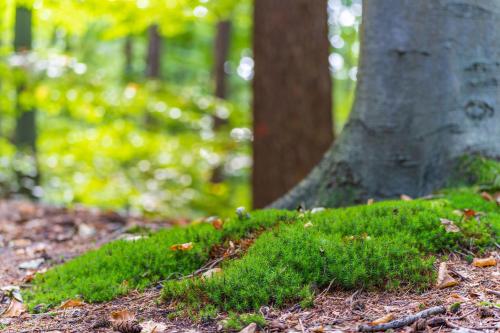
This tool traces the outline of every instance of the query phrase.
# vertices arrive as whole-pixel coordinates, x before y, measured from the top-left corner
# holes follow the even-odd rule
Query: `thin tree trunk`
[[[226,99],[227,93],[225,66],[228,57],[230,44],[231,26],[232,25],[230,20],[224,20],[217,23],[217,28],[215,42],[214,53],[215,67],[214,65],[215,87],[215,96],[222,99]]]
[[[123,51],[125,60],[124,75],[126,81],[130,80],[133,74],[133,44],[132,35],[131,37],[130,35],[125,38]]]
[[[253,151],[254,162],[252,183],[253,187],[253,204],[255,208],[263,207],[284,194],[306,176],[319,161],[333,140],[332,99],[332,88],[328,60],[329,51],[327,17],[327,2],[323,0],[256,0],[254,16],[254,50],[255,72],[253,87],[254,92],[253,119],[254,132]]]
[[[152,78],[156,79],[160,78],[161,64],[161,37],[158,31],[158,25],[154,24],[148,28],[148,43],[147,62],[146,75],[148,78]]]
[[[227,76],[225,70],[225,65],[229,55],[231,32],[232,24],[230,20],[223,20],[218,22],[217,21],[214,49],[214,66],[215,96],[221,99],[227,99]],[[225,177],[224,172],[224,162],[221,162],[213,168],[210,180],[213,183],[219,183],[223,182]],[[215,114],[212,116],[214,124],[213,126],[215,131],[219,130],[221,126],[227,124],[227,119],[222,118]]]
[[[480,154],[494,158],[500,158],[500,2],[493,0],[461,0],[422,1],[406,0],[365,0],[363,4],[363,21],[361,31],[361,57],[356,98],[351,116],[340,137],[322,161],[306,179],[284,197],[274,203],[273,207],[292,208],[300,202],[309,206],[335,206],[363,201],[369,198],[392,198],[400,195],[421,196],[445,185],[457,161],[465,154]]]
[[[18,115],[16,120],[16,124],[14,136],[14,139],[19,155],[32,155],[37,170],[36,159],[36,141],[37,137],[36,124],[36,111],[33,109],[25,109],[18,99],[25,89],[24,83],[17,87],[17,88],[17,109]],[[31,10],[25,7],[17,7],[15,19],[14,47],[15,51],[20,53],[29,51],[32,47],[32,14]],[[38,171],[36,173],[28,175],[18,173],[18,181],[20,185],[20,192],[32,196],[33,186],[39,183],[39,176]]]

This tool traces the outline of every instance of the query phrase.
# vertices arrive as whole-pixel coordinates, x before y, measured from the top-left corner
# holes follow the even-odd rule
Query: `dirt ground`
[[[427,322],[422,320],[415,324],[396,329],[403,332],[413,332],[419,330],[430,332],[500,332],[500,271],[498,265],[483,268],[475,267],[464,260],[458,255],[452,254],[448,260],[448,270],[451,276],[458,281],[458,285],[443,289],[434,288],[426,292],[417,294],[408,290],[395,293],[358,290],[349,292],[332,290],[325,290],[317,296],[314,308],[303,310],[297,305],[281,310],[265,307],[260,309],[267,321],[266,328],[259,328],[264,332],[355,332],[361,324],[366,324],[383,317],[397,319],[406,317],[428,308],[443,305],[448,312],[427,318]],[[7,309],[11,300],[7,291],[14,286],[24,287],[34,272],[43,270],[63,262],[83,252],[115,239],[126,236],[126,230],[134,226],[146,226],[154,230],[170,226],[180,221],[158,221],[122,216],[116,213],[80,208],[71,209],[51,207],[18,201],[0,201],[0,314]],[[115,311],[126,310],[135,315],[144,333],[179,332],[216,332],[222,330],[223,315],[213,321],[204,323],[194,323],[186,319],[167,319],[167,315],[173,310],[167,305],[158,302],[161,287],[156,286],[143,293],[135,292],[107,303],[89,304],[64,310],[56,310],[43,314],[23,314],[13,317],[0,316],[0,332],[114,332],[111,327],[98,327]],[[454,303],[461,303],[456,312],[448,311]],[[494,252],[490,255],[500,260],[498,253]]]

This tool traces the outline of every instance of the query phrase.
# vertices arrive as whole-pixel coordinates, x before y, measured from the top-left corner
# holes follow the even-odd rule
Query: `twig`
[[[373,326],[367,325],[361,325],[358,327],[358,331],[365,332],[369,332],[382,331],[404,327],[412,324],[416,321],[421,318],[426,318],[430,316],[438,314],[442,314],[446,312],[446,308],[443,306],[437,306],[422,311],[417,313],[413,315],[407,316],[400,319],[394,320],[388,323],[381,324]]]
[[[500,292],[498,291],[493,290],[489,289],[485,290],[488,291],[486,292],[497,296],[500,297]]]
[[[299,318],[299,322],[301,329],[302,333],[305,333],[305,331],[301,318]]]
[[[322,296],[328,292],[332,285],[335,280],[335,278],[333,278],[330,282],[326,289],[324,289],[321,293],[317,295],[316,299],[320,298]]]

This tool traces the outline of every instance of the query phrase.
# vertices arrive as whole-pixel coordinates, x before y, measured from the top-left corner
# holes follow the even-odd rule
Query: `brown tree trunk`
[[[332,86],[328,61],[329,50],[327,18],[327,2],[323,0],[255,0],[254,25],[254,51],[255,71],[253,83],[254,96],[253,109],[253,127],[254,131],[253,152],[254,161],[253,170],[253,207],[258,208],[265,206],[285,193],[300,181],[321,159],[333,140],[332,99]]]
[[[215,96],[221,99],[227,99],[227,76],[225,70],[225,64],[229,55],[231,31],[232,24],[230,20],[223,20],[218,22],[217,21],[214,49],[214,66]],[[222,162],[213,168],[210,180],[213,183],[220,183],[224,181],[224,163]],[[216,132],[219,128],[227,123],[227,119],[224,119],[216,115],[213,115],[214,129]]]
[[[356,98],[349,120],[340,136],[321,162],[299,185],[272,205],[277,208],[294,208],[298,203],[309,207],[320,206],[331,207],[365,201],[369,198],[379,199],[394,198],[404,194],[414,197],[423,196],[446,185],[462,156],[475,154],[500,159],[500,2],[492,0],[443,0],[439,1],[391,0],[364,0],[361,31],[361,51]]]
[[[146,70],[146,76],[149,78],[160,78],[161,62],[161,37],[158,31],[158,25],[154,24],[148,28],[148,46]]]
[[[123,49],[125,61],[124,72],[124,76],[126,81],[130,80],[132,76],[133,72],[133,45],[132,36],[128,35],[125,39],[124,44],[124,49]]]
[[[225,64],[227,60],[229,52],[230,41],[231,27],[231,21],[227,20],[217,22],[217,27],[214,50],[214,66],[215,88],[215,96],[222,99],[226,99],[227,94],[226,77],[225,68]]]

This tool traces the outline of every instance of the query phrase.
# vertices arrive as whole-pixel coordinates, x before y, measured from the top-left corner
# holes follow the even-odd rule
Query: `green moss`
[[[478,156],[463,156],[456,166],[453,174],[450,180],[450,187],[456,187],[466,185],[484,185],[491,187],[500,188],[500,162]]]
[[[493,244],[494,240],[492,226],[498,227],[500,220],[497,214],[486,215],[480,220],[459,218],[454,212],[453,200],[460,201],[458,196],[450,200],[401,202],[397,201],[380,203],[372,205],[330,210],[315,214],[306,214],[299,223],[281,226],[260,236],[244,257],[229,262],[224,265],[222,274],[207,280],[195,279],[180,281],[169,281],[164,286],[163,296],[165,300],[174,300],[186,304],[195,311],[206,302],[216,305],[220,310],[243,311],[256,310],[265,303],[279,307],[298,302],[309,303],[314,292],[332,283],[332,289],[380,288],[389,290],[401,287],[419,289],[427,287],[435,279],[433,265],[434,259],[431,255],[462,248],[467,248],[474,251]],[[458,233],[446,232],[439,218],[451,219],[463,231]],[[312,227],[303,227],[306,221],[311,221]]]
[[[160,231],[142,239],[133,242],[123,240],[110,243],[97,250],[89,252],[47,272],[36,276],[33,287],[24,294],[31,309],[36,305],[43,304],[47,307],[54,306],[67,299],[81,297],[88,302],[106,301],[134,289],[142,289],[162,279],[176,278],[190,273],[198,268],[210,258],[210,250],[216,245],[223,244],[229,240],[235,240],[248,236],[253,232],[269,228],[278,223],[291,221],[296,214],[292,212],[267,210],[253,213],[251,218],[245,219],[233,218],[226,222],[225,227],[221,230],[217,230],[208,223],[200,223],[185,228],[177,227],[167,230]],[[170,251],[170,245],[193,242],[193,248],[188,251]]]
[[[381,288],[389,290],[401,287],[419,289],[426,288],[434,279],[433,256],[465,248],[471,251],[481,251],[497,242],[500,231],[500,212],[496,204],[483,200],[472,188],[444,192],[445,199],[430,201],[399,201],[383,202],[372,205],[327,210],[314,214],[272,210],[256,211],[248,219],[245,213],[228,220],[220,231],[208,223],[198,223],[185,228],[178,227],[154,233],[135,242],[117,241],[85,254],[36,277],[32,288],[24,293],[31,310],[36,305],[43,304],[49,308],[67,299],[80,297],[89,302],[106,301],[134,289],[142,289],[164,279],[163,299],[177,301],[179,309],[202,321],[214,319],[217,311],[256,311],[261,305],[271,304],[279,307],[298,302],[304,307],[310,306],[317,292],[332,283],[331,289]],[[214,249],[228,245],[229,241],[250,237],[258,237],[243,257],[223,263],[223,273],[203,281],[199,278],[178,280],[177,278],[191,273],[208,261]],[[482,212],[479,220],[457,216],[455,210],[467,208]],[[452,220],[461,229],[460,233],[448,233],[441,224],[440,217]],[[188,251],[171,251],[170,245],[193,242],[193,248]],[[310,221],[312,226],[304,227]]]
[[[225,320],[223,325],[225,330],[234,331],[239,331],[250,324],[253,323],[262,328],[266,326],[266,320],[262,315],[253,313],[239,314],[232,312],[230,312],[227,319]]]

